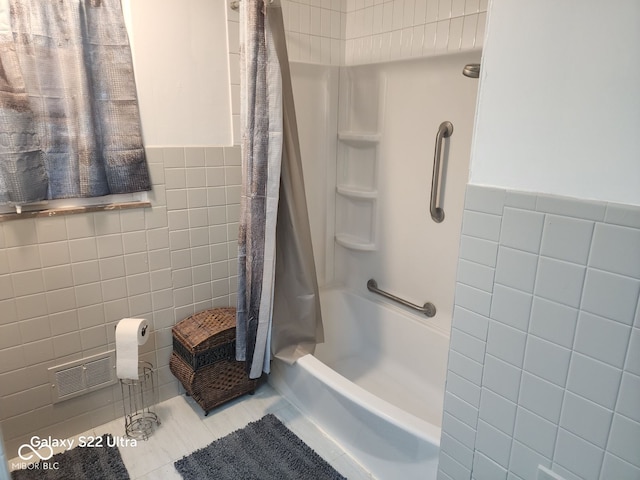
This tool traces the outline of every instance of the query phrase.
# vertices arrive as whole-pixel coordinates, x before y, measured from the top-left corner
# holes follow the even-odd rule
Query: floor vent
[[[117,382],[115,371],[115,349],[107,352],[49,368],[49,377],[52,388],[52,395],[53,403],[57,403],[72,398],[109,386]]]

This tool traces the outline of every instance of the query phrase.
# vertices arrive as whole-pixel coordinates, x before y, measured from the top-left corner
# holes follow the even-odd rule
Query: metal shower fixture
[[[471,78],[479,78],[480,70],[480,65],[479,63],[475,63],[473,64],[469,64],[465,65],[462,72],[464,76]]]

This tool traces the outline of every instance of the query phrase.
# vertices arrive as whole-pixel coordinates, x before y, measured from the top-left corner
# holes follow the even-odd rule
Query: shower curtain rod
[[[229,4],[229,5],[231,9],[236,11],[240,9],[239,8],[240,0],[232,0]],[[273,4],[274,0],[265,0],[265,2],[269,4]]]

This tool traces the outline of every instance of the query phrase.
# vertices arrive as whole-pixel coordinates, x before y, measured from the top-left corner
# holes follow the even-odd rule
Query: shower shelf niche
[[[360,132],[347,131],[338,133],[338,138],[341,142],[355,144],[377,144],[380,139],[380,134],[371,132]]]
[[[384,78],[364,72],[351,71],[341,78],[341,97],[346,100],[340,104],[337,153],[335,220],[335,242],[345,248],[358,251],[376,251],[376,230],[377,216],[379,147],[381,140],[381,121],[386,85]]]
[[[379,140],[379,134],[373,133],[362,133],[346,132],[339,135],[338,171],[336,189],[336,243],[348,249],[362,251],[372,251],[376,249],[375,238],[376,202],[378,194],[377,189],[377,147]]]

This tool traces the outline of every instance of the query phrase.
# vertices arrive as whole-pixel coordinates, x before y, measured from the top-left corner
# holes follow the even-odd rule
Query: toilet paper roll
[[[138,380],[138,350],[139,346],[144,345],[149,337],[149,327],[146,319],[126,318],[117,323],[116,330],[116,373],[118,378]]]

